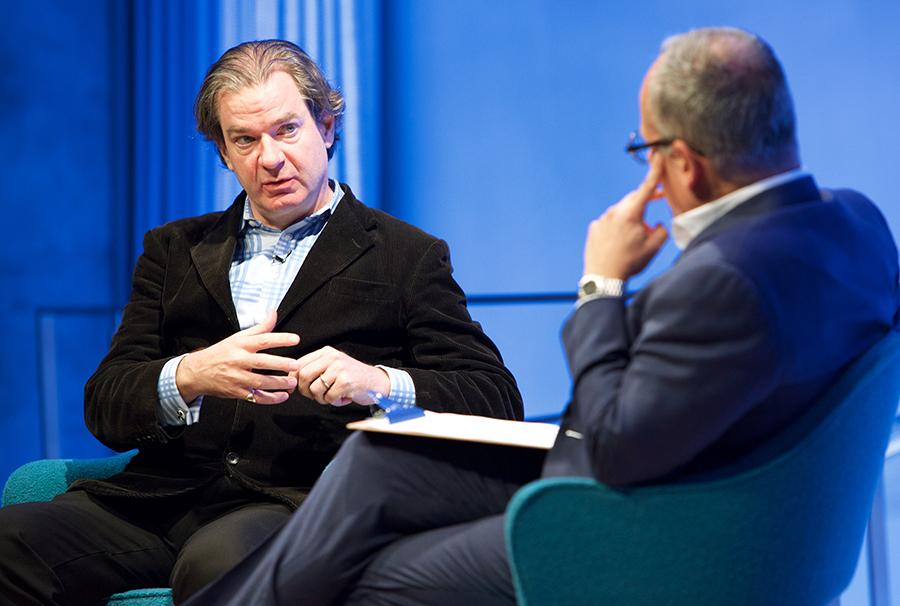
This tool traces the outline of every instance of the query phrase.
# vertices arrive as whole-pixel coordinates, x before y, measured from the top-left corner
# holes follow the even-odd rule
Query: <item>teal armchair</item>
[[[506,522],[507,549],[520,605],[556,604],[696,605],[700,604],[822,606],[837,598],[853,578],[900,395],[900,334],[892,332],[855,362],[815,410],[724,474],[696,482],[614,489],[585,478],[544,479],[525,486],[511,499]]]
[[[104,458],[79,460],[69,459],[53,459],[34,461],[21,466],[11,474],[4,487],[2,501],[3,506],[25,502],[48,501],[58,494],[64,492],[76,479],[109,477],[121,471],[136,452],[134,451]],[[172,606],[171,588],[146,588],[111,595],[106,606]]]

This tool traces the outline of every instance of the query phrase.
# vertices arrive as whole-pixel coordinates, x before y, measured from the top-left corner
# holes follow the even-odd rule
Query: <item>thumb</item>
[[[270,310],[261,322],[241,332],[246,335],[255,335],[273,332],[277,320],[277,314],[276,310]]]

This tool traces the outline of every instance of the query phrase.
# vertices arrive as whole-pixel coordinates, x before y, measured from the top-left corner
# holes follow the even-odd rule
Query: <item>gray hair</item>
[[[292,77],[312,116],[320,123],[328,116],[334,117],[334,143],[328,151],[328,159],[332,157],[338,140],[345,104],[343,95],[336,89],[331,87],[315,62],[298,45],[282,40],[262,40],[242,43],[226,51],[209,69],[198,93],[194,105],[194,113],[198,131],[207,139],[215,143],[221,157],[221,149],[224,145],[224,138],[219,121],[218,104],[222,93],[235,93],[245,88],[263,85],[274,72],[283,71]]]
[[[678,138],[707,157],[720,176],[736,181],[749,182],[797,162],[798,154],[793,103],[783,70],[772,48],[758,36],[739,29],[722,27],[699,29],[671,37],[663,42],[657,64],[648,79],[648,108],[650,122],[663,138]]]

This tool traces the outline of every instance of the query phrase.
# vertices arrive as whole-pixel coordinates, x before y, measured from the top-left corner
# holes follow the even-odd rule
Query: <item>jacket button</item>
[[[226,462],[230,465],[236,465],[240,459],[237,453],[233,452],[229,452],[226,456]]]

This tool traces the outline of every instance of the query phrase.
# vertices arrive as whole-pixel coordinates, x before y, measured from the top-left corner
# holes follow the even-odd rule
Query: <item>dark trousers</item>
[[[475,606],[516,603],[506,555],[503,534],[503,512],[511,496],[524,484],[539,477],[545,451],[392,435],[359,433],[348,439],[301,507],[281,531],[268,540],[232,571],[194,596],[189,606],[240,605],[322,605],[334,603],[360,604],[459,605]]]
[[[81,491],[66,493],[49,502],[28,503],[0,509],[0,604],[20,606],[102,604],[110,594],[139,588],[172,586],[176,605],[236,564],[290,518],[290,508],[282,503],[260,502],[259,496],[246,490],[224,477],[193,496],[162,499],[97,498]]]

